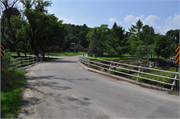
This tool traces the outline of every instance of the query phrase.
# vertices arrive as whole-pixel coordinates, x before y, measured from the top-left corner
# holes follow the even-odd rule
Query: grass
[[[10,70],[7,67],[3,68],[5,67],[1,68],[2,72],[1,79],[1,118],[17,118],[17,116],[21,109],[22,103],[22,93],[25,89],[25,85],[24,84],[26,80],[25,79],[25,73],[27,73],[24,69],[17,70],[17,68]],[[59,58],[53,58],[49,57],[51,58],[45,58],[43,62],[44,62],[52,61]],[[24,59],[22,60],[24,64],[28,62]],[[16,62],[20,60],[18,58]],[[14,59],[14,57],[10,57],[13,59]]]
[[[88,53],[84,52],[79,52],[77,53],[69,52],[70,53],[66,52],[62,53],[64,52],[49,52],[51,53],[46,53],[45,56],[74,56],[86,54]],[[17,56],[17,53],[15,52],[10,52],[11,56]],[[27,53],[27,56],[32,55],[32,54]],[[19,54],[22,56],[24,56],[24,54],[22,53]],[[40,54],[39,53],[39,55],[40,55]]]
[[[59,53],[49,53],[49,56],[75,56],[79,55],[88,54],[85,52],[81,52],[75,53],[71,52],[67,53],[69,52],[63,52],[65,53],[61,52]],[[48,53],[45,55],[48,56]]]
[[[11,71],[3,72],[1,76],[1,118],[17,118],[17,115],[20,110],[21,110],[22,100],[22,91],[26,90],[25,89],[24,86],[25,80],[25,76],[23,75],[27,72],[25,70],[21,70],[13,71],[13,70]]]
[[[136,60],[136,57],[132,55],[128,54],[124,54],[122,57],[122,58],[121,60],[119,56],[113,56],[105,55],[101,57],[96,57],[99,59],[108,60],[112,60],[123,61]],[[145,55],[142,60],[147,60],[147,56]],[[157,58],[157,56],[153,56],[153,60],[155,58]],[[159,57],[159,59],[165,59],[163,57]],[[95,58],[95,56],[92,56],[92,58]],[[150,55],[149,58],[150,59],[151,59]]]

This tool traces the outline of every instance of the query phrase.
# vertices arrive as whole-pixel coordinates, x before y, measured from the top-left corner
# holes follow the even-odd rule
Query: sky
[[[52,0],[52,2],[51,7],[48,7],[48,13],[53,14],[61,20],[63,20],[63,23],[68,23],[77,25],[81,25],[86,24],[89,28],[98,27],[102,24],[107,24],[109,28],[113,28],[112,27],[115,21],[119,26],[122,26],[127,32],[131,25],[134,24],[134,26],[139,19],[143,22],[143,25],[148,25],[153,27],[155,31],[155,33],[159,33],[165,35],[168,30],[171,30],[180,29],[180,0]]]

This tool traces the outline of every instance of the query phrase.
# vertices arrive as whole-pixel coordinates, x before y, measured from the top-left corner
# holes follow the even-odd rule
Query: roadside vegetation
[[[17,70],[17,68],[13,70],[10,70],[10,53],[5,53],[5,57],[3,59],[3,63],[1,65],[1,118],[17,118],[17,115],[20,110],[21,110],[22,102],[22,94],[25,89],[25,85],[24,84],[26,80],[25,79],[25,73],[28,73],[25,70],[21,69],[22,70]]]

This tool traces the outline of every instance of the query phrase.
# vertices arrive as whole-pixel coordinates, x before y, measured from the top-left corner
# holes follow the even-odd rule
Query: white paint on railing
[[[41,60],[42,63],[42,56],[39,57],[40,58],[37,57],[27,57],[23,58],[19,57],[15,59],[10,59],[10,69],[15,69],[13,68],[20,67],[21,69],[22,65],[21,66],[22,62],[23,62],[23,65],[27,65],[34,64],[38,63],[38,59],[41,58],[40,59],[39,63]],[[19,65],[13,67],[13,65],[18,64],[19,62]],[[22,59],[26,59],[28,60],[24,60],[22,61]],[[25,61],[27,62],[25,63],[24,61]],[[17,60],[19,61],[14,61]],[[35,61],[34,62],[34,60],[35,60]]]
[[[99,60],[103,61],[110,62],[110,65],[105,64],[93,61],[89,61],[89,56],[88,58],[88,67],[89,69],[89,65],[96,66],[96,67],[100,67],[102,69],[107,69],[109,74],[111,70],[111,67],[114,67],[130,71],[137,72],[138,74],[136,75],[134,75],[118,71],[113,71],[115,72],[128,75],[132,76],[137,77],[136,81],[138,81],[138,78],[140,78],[152,81],[164,84],[171,85],[171,89],[172,91],[175,84],[175,81],[180,79],[177,79],[177,75],[180,74],[180,73],[176,72],[172,72],[161,70],[149,68],[138,66],[132,65],[121,63],[111,61],[103,60],[95,58],[90,58],[93,59]],[[142,73],[141,68],[146,69],[159,71],[164,72],[175,74],[175,77],[173,78],[159,75],[148,73],[143,72]],[[151,79],[143,77],[140,77],[139,74],[139,73],[141,73],[154,76],[165,78],[172,79],[173,81],[172,85],[171,83],[168,83],[164,82]],[[117,64],[118,64],[134,67],[138,67],[138,71],[134,70],[127,69],[125,68],[121,68],[116,66],[112,66],[112,63]],[[99,66],[91,64],[89,63],[91,62],[104,65],[109,66],[109,70],[108,68],[106,68]],[[86,61],[84,56],[82,59],[79,55],[79,60],[81,63],[85,63],[86,66]]]

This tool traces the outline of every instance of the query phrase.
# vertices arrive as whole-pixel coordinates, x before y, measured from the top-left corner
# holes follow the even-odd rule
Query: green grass
[[[123,61],[136,60],[136,57],[132,55],[128,54],[124,54],[122,57],[122,58],[121,60],[119,56],[110,56],[106,55],[101,57],[97,57],[97,58],[105,60],[112,60]],[[147,60],[147,56],[145,55],[142,60]],[[153,56],[153,60],[155,58],[157,58],[157,56]],[[163,57],[159,57],[159,59],[165,59]],[[95,56],[92,56],[92,58],[95,58]],[[149,58],[150,59],[151,59],[150,55]]]
[[[51,53],[46,53],[45,56],[74,56],[86,54],[88,53],[84,52],[79,52],[77,53],[69,52],[70,53],[66,52],[62,53],[64,52],[49,52]],[[17,53],[15,52],[10,52],[11,56],[17,56]],[[34,55],[32,54],[27,53],[27,57],[29,55]],[[22,56],[24,56],[24,54],[22,53],[19,54]],[[40,54],[39,53],[39,55],[40,55]]]
[[[22,96],[22,91],[23,91],[26,89],[23,87],[25,82],[25,78],[24,74],[27,72],[24,70],[20,70],[16,71],[9,71],[5,72],[8,74],[2,73],[1,78],[1,110],[1,118],[17,118],[17,114],[21,109],[21,108],[22,102],[21,104]]]
[[[88,54],[85,52],[81,52],[75,53],[71,52],[67,53],[69,52],[63,52],[65,53],[61,52],[59,53],[49,53],[49,56],[75,56],[79,55]],[[46,56],[48,56],[48,53],[46,53]]]

